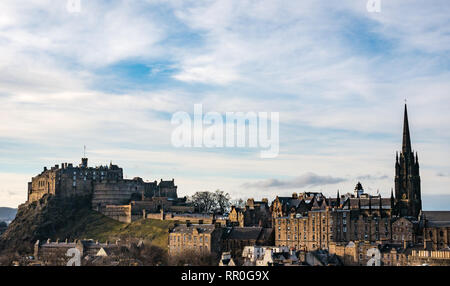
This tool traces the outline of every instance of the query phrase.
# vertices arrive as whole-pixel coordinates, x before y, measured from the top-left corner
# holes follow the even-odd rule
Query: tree
[[[244,199],[240,198],[238,199],[234,199],[231,201],[231,205],[236,207],[237,208],[244,208],[246,204],[246,201]]]
[[[229,194],[224,192],[220,190],[216,190],[214,194],[214,196],[216,203],[216,209],[219,213],[224,214],[222,213],[228,212],[231,205],[231,201],[230,203],[231,198]]]
[[[212,213],[215,211],[216,207],[216,202],[214,193],[206,191],[202,192],[196,192],[194,195],[189,198],[190,202],[194,205],[198,212],[203,213]]]
[[[169,266],[218,266],[218,259],[216,254],[210,253],[202,253],[192,250],[187,249],[181,253],[170,256],[169,261]]]
[[[215,192],[203,191],[205,192],[197,192],[188,199],[194,206],[198,212],[203,213],[215,213],[217,212],[222,214],[228,211],[231,205],[231,199],[229,194],[224,192],[220,190],[216,190]]]

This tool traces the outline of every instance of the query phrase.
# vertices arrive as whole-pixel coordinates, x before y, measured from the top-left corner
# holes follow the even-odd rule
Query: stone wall
[[[129,203],[133,195],[137,197],[141,197],[144,191],[145,187],[143,182],[138,180],[124,180],[117,182],[102,182],[94,184],[94,190],[92,200],[92,208],[95,210],[101,211],[101,208],[107,205],[121,205]]]
[[[126,223],[132,223],[131,205],[107,205],[101,210],[102,214],[118,221]]]

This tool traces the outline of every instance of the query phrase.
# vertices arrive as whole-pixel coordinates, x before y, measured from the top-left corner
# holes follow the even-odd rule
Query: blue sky
[[[79,161],[85,144],[91,165],[107,164],[111,160],[123,167],[127,177],[140,176],[148,180],[176,178],[180,195],[190,195],[196,191],[221,189],[237,197],[270,197],[304,191],[321,191],[330,196],[351,191],[360,179],[367,192],[389,195],[393,184],[395,151],[400,149],[404,98],[408,101],[413,148],[419,152],[424,209],[450,209],[450,143],[450,100],[450,5],[445,1],[381,1],[381,13],[367,13],[365,0],[332,2],[328,1],[168,1],[158,0],[136,1],[113,1],[81,0],[81,13],[68,13],[65,0],[5,0],[0,4],[0,205],[13,207],[25,201],[27,182],[45,166]],[[260,150],[244,149],[173,148],[171,144],[171,115],[178,111],[192,112],[195,103],[202,103],[204,112],[280,112],[280,155],[273,159],[260,159]]]

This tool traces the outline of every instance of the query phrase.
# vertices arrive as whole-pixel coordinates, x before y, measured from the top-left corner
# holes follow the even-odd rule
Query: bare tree
[[[209,253],[201,253],[191,250],[186,250],[179,254],[170,256],[169,261],[169,266],[217,266],[218,262],[217,255]]]
[[[192,196],[189,199],[190,201],[194,206],[200,213],[212,213],[215,211],[217,203],[216,202],[214,193],[206,191],[202,192],[197,192]]]
[[[237,208],[244,208],[246,204],[246,201],[244,199],[240,198],[239,199],[235,199],[231,200],[231,205],[236,207]]]
[[[214,194],[214,196],[216,203],[216,210],[220,213],[222,214],[228,211],[231,205],[231,201],[230,203],[231,198],[229,194],[224,192],[220,190],[216,190]]]

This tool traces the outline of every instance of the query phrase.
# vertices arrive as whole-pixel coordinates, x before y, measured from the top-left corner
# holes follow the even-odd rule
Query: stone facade
[[[237,259],[241,257],[242,250],[247,246],[272,245],[274,244],[273,235],[273,228],[253,227],[228,227],[223,230],[221,250],[224,251],[230,252],[232,256]]]
[[[111,164],[108,166],[88,167],[88,158],[82,158],[82,163],[75,168],[73,164],[63,163],[60,168],[58,164],[50,169],[44,168],[43,172],[32,179],[28,186],[28,198],[27,202],[32,202],[40,199],[44,194],[50,194],[65,197],[85,195],[92,195],[92,205],[93,209],[99,209],[107,205],[113,205],[128,204],[132,199],[136,200],[145,197],[149,198],[154,197],[158,197],[177,198],[177,187],[174,183],[173,178],[171,181],[149,182],[144,182],[141,178],[137,177],[131,180],[123,178],[123,170],[116,165]]]
[[[246,203],[245,208],[239,208],[232,206],[230,211],[228,217],[230,223],[235,226],[246,227],[251,227],[258,226],[267,228],[271,228],[272,224],[271,211],[269,206],[268,199],[264,198],[260,201],[256,201],[252,198],[249,198]]]
[[[228,223],[227,219],[224,217],[219,215],[209,214],[188,213],[166,212],[162,209],[160,213],[150,213],[146,214],[146,219],[153,219],[175,221],[178,223],[189,224],[197,224],[201,225],[205,224],[207,225],[209,224],[214,225],[218,224],[224,228]]]
[[[170,229],[168,238],[169,254],[170,256],[181,254],[185,251],[190,251],[208,254],[219,255],[221,246],[223,229],[218,225],[209,225],[189,224],[184,225],[178,225]]]
[[[60,166],[56,165],[50,169],[44,168],[43,172],[37,176],[32,178],[28,185],[28,197],[27,204],[38,200],[47,194],[63,197],[80,196],[92,196],[91,203],[92,209],[102,213],[107,216],[122,222],[128,223],[137,219],[145,218],[145,213],[158,212],[162,209],[168,209],[182,211],[192,211],[192,207],[187,206],[185,198],[177,198],[177,188],[173,179],[169,181],[160,180],[162,181],[144,182],[142,178],[123,179],[123,170],[116,165],[111,164],[108,166],[88,167],[88,158],[82,158],[81,164],[75,168],[72,164],[64,163]]]
[[[286,246],[306,251],[313,251],[319,249],[328,249],[330,242],[337,242],[364,241],[384,243],[391,240],[391,210],[392,200],[384,199],[379,196],[371,196],[360,192],[360,198],[343,196],[335,199],[325,197],[320,193],[293,194],[292,198],[278,196],[272,204],[276,246]],[[358,182],[356,189],[360,187]]]
[[[450,249],[450,212],[446,211],[423,211],[421,218],[423,222],[423,233],[425,248],[428,250],[437,250]]]
[[[70,258],[66,255],[69,249],[76,248],[80,253],[80,258],[84,259],[89,256],[94,257],[106,253],[110,255],[114,254],[119,255],[119,246],[118,242],[111,244],[107,242],[105,243],[94,242],[93,240],[76,240],[71,242],[67,241],[61,242],[57,241],[53,242],[50,239],[42,243],[40,241],[36,241],[34,248],[34,255],[35,259],[44,265],[61,266],[66,266]]]
[[[32,202],[40,199],[43,195],[48,194],[58,195],[64,197],[68,197],[76,195],[92,195],[95,183],[110,181],[111,182],[117,182],[123,179],[123,170],[116,165],[111,164],[108,166],[88,167],[88,158],[82,158],[82,162],[79,166],[75,167],[70,163],[62,163],[60,168],[58,164],[48,170],[45,166],[43,171],[38,175],[32,178],[31,182],[28,183],[28,198],[27,202]]]

